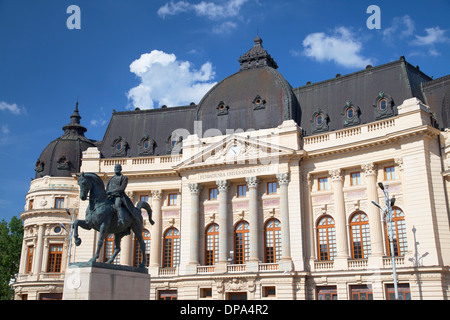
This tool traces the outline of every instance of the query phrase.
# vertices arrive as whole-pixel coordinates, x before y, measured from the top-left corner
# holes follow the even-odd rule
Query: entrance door
[[[228,300],[247,300],[247,293],[245,292],[232,292],[228,293]]]

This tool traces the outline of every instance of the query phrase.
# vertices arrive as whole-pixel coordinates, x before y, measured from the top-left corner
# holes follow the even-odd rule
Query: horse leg
[[[73,225],[74,229],[74,233],[75,245],[78,246],[80,245],[82,241],[81,240],[79,237],[78,232],[78,226],[79,226],[86,230],[90,230],[91,228],[88,223],[84,220],[77,220],[79,219],[75,220]]]
[[[101,248],[102,248],[105,236],[106,236],[106,232],[108,225],[104,223],[100,226],[99,234],[99,238],[98,239],[96,252],[94,256],[88,261],[91,262],[91,263],[96,261],[99,257]]]
[[[117,233],[119,234],[114,234],[114,242],[115,248],[113,254],[110,258],[106,263],[113,263],[113,262],[117,255],[121,250],[121,245],[120,247],[122,237],[125,235],[121,233]]]

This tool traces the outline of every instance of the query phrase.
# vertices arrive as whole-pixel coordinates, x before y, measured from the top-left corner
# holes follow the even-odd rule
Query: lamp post
[[[395,298],[397,301],[399,297],[398,294],[398,289],[396,268],[394,248],[394,243],[393,245],[394,240],[393,233],[393,215],[392,208],[395,202],[395,198],[389,199],[388,183],[385,187],[380,181],[378,185],[383,192],[385,200],[386,209],[383,209],[375,200],[371,202],[376,206],[382,211],[384,220],[386,222],[388,233],[390,245],[391,258],[392,262],[393,274],[394,286],[395,294]]]

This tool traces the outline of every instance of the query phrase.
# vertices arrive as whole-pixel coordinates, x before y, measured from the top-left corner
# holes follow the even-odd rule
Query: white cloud
[[[206,17],[210,19],[225,18],[234,17],[239,15],[241,9],[244,4],[250,0],[229,0],[222,4],[217,4],[213,2],[207,2],[203,1],[197,4],[193,4],[183,1],[173,2],[167,3],[163,6],[158,9],[157,13],[161,18],[165,18],[167,16],[174,15],[182,13],[189,11],[193,11],[197,15],[202,17]]]
[[[154,50],[149,53],[142,54],[140,58],[134,61],[130,65],[130,71],[140,79],[141,83],[137,86],[129,90],[127,95],[129,102],[128,108],[152,109],[159,106],[166,105],[170,107],[176,106],[187,105],[193,102],[198,103],[200,100],[212,86],[216,84],[213,80],[215,75],[212,64],[209,62],[204,63],[199,70],[194,69],[189,61],[179,61],[174,54],[169,54],[162,51]]]
[[[0,111],[7,110],[17,115],[22,113],[20,112],[24,111],[23,110],[15,104],[10,104],[3,101],[0,101]]]
[[[408,14],[401,17],[395,17],[393,20],[392,26],[385,28],[382,32],[384,42],[385,41],[392,43],[395,41],[397,36],[401,38],[405,38],[413,35],[415,30],[415,26],[413,21]]]
[[[303,41],[303,54],[308,57],[320,62],[329,61],[333,61],[337,64],[349,68],[362,68],[374,62],[370,59],[364,57],[360,54],[363,48],[362,44],[348,28],[340,27],[335,29],[333,35],[328,35],[322,32],[309,34]]]
[[[221,34],[225,34],[230,33],[235,29],[236,29],[238,25],[236,23],[229,21],[227,21],[219,25],[214,26],[212,30],[214,33]]]
[[[437,26],[438,27],[427,28],[425,29],[426,35],[424,36],[420,36],[416,35],[414,40],[413,40],[411,44],[421,46],[428,46],[440,43],[450,42],[450,40],[445,34],[447,30],[443,30],[441,29]]]
[[[6,135],[10,133],[10,132],[9,128],[7,124],[3,125],[2,125],[0,129],[2,133]]]

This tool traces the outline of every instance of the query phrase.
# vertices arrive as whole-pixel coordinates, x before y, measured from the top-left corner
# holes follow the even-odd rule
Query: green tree
[[[10,283],[13,278],[14,280],[19,268],[23,234],[23,225],[22,220],[13,215],[8,225],[3,219],[0,223],[0,300],[12,300],[14,293]]]

